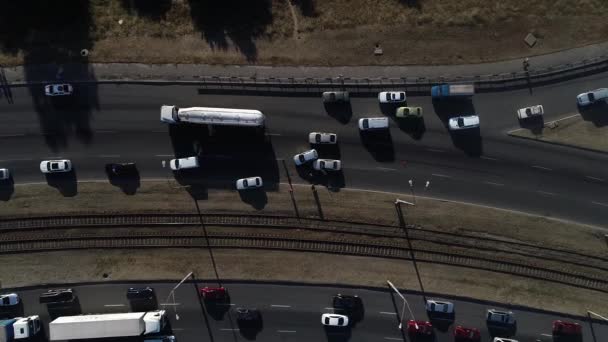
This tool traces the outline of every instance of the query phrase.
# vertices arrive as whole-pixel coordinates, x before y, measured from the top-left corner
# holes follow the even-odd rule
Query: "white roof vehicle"
[[[359,119],[358,124],[360,131],[374,130],[387,129],[389,126],[388,118],[386,117],[373,117],[371,118],[363,118]]]
[[[324,104],[325,103],[345,103],[349,101],[349,93],[346,91],[329,91],[327,92],[323,92],[322,96]]]
[[[608,88],[600,88],[593,90],[577,95],[577,101],[578,105],[582,106],[586,106],[602,100],[608,99]]]
[[[317,159],[313,164],[313,169],[321,171],[321,170],[332,171],[337,171],[341,170],[341,161],[339,160],[327,159]]]
[[[256,188],[259,188],[263,186],[262,178],[258,176],[254,176],[256,177],[252,177],[240,179],[239,178],[236,182],[236,188],[239,190],[244,190]]]
[[[487,319],[487,324],[492,325],[509,325],[507,326],[515,325],[516,321],[513,312],[508,311],[501,311],[494,309],[487,310],[487,314],[486,321]]]
[[[40,169],[42,173],[49,173],[70,172],[72,169],[72,165],[70,160],[50,160],[46,161],[42,161],[40,164]]]
[[[161,105],[161,121],[170,124],[176,124],[182,122],[200,124],[230,126],[253,127],[258,127],[263,128],[265,124],[265,115],[259,110],[225,108],[201,107],[193,107],[181,108],[177,106],[167,105]]]
[[[72,85],[68,84],[51,84],[45,86],[45,95],[48,96],[61,96],[70,95],[73,93],[73,89]]]
[[[453,303],[444,301],[431,300],[427,300],[426,303],[426,308],[427,312],[431,313],[446,314],[453,314],[454,312],[454,307]]]
[[[336,144],[337,142],[337,134],[333,133],[313,132],[312,131],[309,135],[309,143],[312,144]]]
[[[493,340],[493,342],[518,342],[518,340],[505,338],[501,337],[495,337]]]
[[[10,178],[10,173],[8,168],[0,168],[0,180],[6,180]]]
[[[194,156],[190,157],[176,159],[172,159],[170,162],[170,168],[175,171],[186,169],[196,168],[200,166],[199,165],[198,157]]]
[[[10,293],[8,294],[4,294],[0,295],[0,306],[11,306],[19,304],[20,300],[19,296],[15,293]]]
[[[322,324],[326,326],[343,327],[348,326],[349,322],[348,316],[342,315],[328,313],[324,313],[326,314],[322,314],[321,320]]]
[[[454,117],[449,119],[449,130],[457,130],[475,128],[479,127],[479,117],[476,115],[469,115],[471,116],[466,116]]]
[[[380,92],[378,95],[378,99],[380,103],[401,103],[406,101],[406,95],[405,91],[388,91],[386,92]]]
[[[530,118],[542,116],[544,113],[544,109],[542,105],[535,105],[533,106],[527,107],[519,109],[518,109],[517,113],[518,117],[520,120],[524,120]]]
[[[312,149],[298,154],[294,156],[294,161],[297,166],[302,165],[310,161],[316,160],[318,158],[318,154],[316,150]]]

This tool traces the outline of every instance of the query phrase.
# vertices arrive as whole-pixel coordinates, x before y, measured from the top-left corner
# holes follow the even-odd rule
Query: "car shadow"
[[[128,175],[120,176],[114,174],[110,171],[110,167],[109,163],[106,167],[106,174],[111,185],[115,186],[121,189],[125,194],[130,195],[134,195],[137,191],[141,184],[140,179],[139,171],[135,168],[134,172]]]
[[[395,153],[390,130],[379,130],[377,131],[366,131],[368,132],[359,131],[360,137],[363,145],[377,162],[393,162],[395,159]]]
[[[0,306],[0,319],[7,319],[15,317],[23,317],[24,315],[24,309],[23,300],[20,300],[18,304],[10,306]]]
[[[515,335],[517,331],[517,325],[515,324],[514,326],[510,327],[491,326],[489,325],[487,326],[490,336],[493,337],[499,336],[502,337],[510,337]]]
[[[417,140],[421,140],[426,130],[425,122],[423,117],[418,118],[395,118],[395,121],[400,130],[404,132],[409,135],[412,139]]]
[[[132,312],[140,312],[153,311],[158,309],[158,301],[156,297],[156,295],[151,299],[134,299],[128,300],[129,304],[129,308],[130,307]]]
[[[383,113],[385,116],[390,117],[394,117],[396,112],[397,108],[407,106],[407,103],[401,103],[397,104],[393,103],[379,103],[379,108],[382,114]]]
[[[213,300],[204,301],[207,314],[215,320],[220,321],[224,319],[227,313],[230,309],[230,298],[222,302],[213,301]]]
[[[324,326],[326,337],[328,342],[345,342],[349,341],[352,335],[352,330],[350,326],[346,327],[338,327]]]
[[[83,313],[81,307],[78,296],[73,301],[69,302],[57,303],[51,303],[47,304],[47,308],[50,318],[53,320],[58,317],[65,316],[70,316],[79,315]]]
[[[596,127],[603,127],[608,125],[608,102],[602,102],[586,107],[579,107],[579,112],[583,120],[592,122]]]
[[[319,158],[326,159],[335,159],[340,160],[341,158],[341,153],[340,149],[339,144],[310,144],[311,149],[313,149],[317,150],[319,157]]]
[[[441,99],[443,100],[433,99],[432,103],[434,111],[438,117],[443,123],[447,127],[449,119],[452,117],[468,115],[471,115],[475,113],[475,109],[471,98],[464,98],[462,99]]]
[[[351,103],[349,101],[344,103],[324,103],[324,107],[329,116],[333,118],[342,124],[346,124],[349,122],[353,115]]]
[[[256,340],[257,335],[262,331],[263,331],[264,327],[263,318],[254,322],[245,323],[240,321],[237,324],[241,336],[248,340]]]
[[[479,127],[473,128],[454,131],[449,131],[452,140],[455,147],[463,151],[467,156],[474,157],[480,157],[483,153],[481,132]]]
[[[77,181],[76,172],[74,168],[70,172],[54,173],[46,173],[45,176],[48,185],[53,187],[57,189],[64,197],[73,197],[77,195],[78,191],[77,187],[78,187]]]
[[[262,210],[266,205],[268,201],[267,195],[263,188],[243,190],[238,191],[241,201],[250,205],[257,210]]]
[[[530,130],[533,134],[537,135],[541,135],[543,131],[544,127],[544,119],[542,115],[541,116],[531,117],[523,120],[518,118],[520,127],[526,129]]]
[[[15,188],[14,187],[14,180],[11,174],[8,179],[1,181],[0,182],[0,201],[9,201],[12,196],[14,193]]]
[[[435,317],[431,315],[430,317],[429,315],[429,320],[432,324],[434,328],[441,332],[447,332],[452,324],[454,323],[454,319],[452,318],[441,318]]]

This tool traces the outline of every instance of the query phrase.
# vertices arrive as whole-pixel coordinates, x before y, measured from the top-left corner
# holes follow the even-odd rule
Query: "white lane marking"
[[[542,194],[543,194],[555,196],[557,194],[550,192],[543,191],[539,190],[535,191]]]
[[[173,157],[173,155],[169,154],[158,154],[154,156],[158,157]]]
[[[277,330],[278,333],[296,333],[296,331],[292,330]]]
[[[440,177],[445,178],[452,178],[451,176],[442,174],[438,174],[432,173],[432,176]]]
[[[608,207],[608,204],[606,203],[599,202],[593,201],[592,202],[592,203],[597,205],[604,206]]]
[[[238,328],[234,329],[224,328],[219,329],[222,331],[239,331],[239,330]]]
[[[186,329],[182,328],[177,328],[171,327],[171,330],[174,331],[182,331]]]
[[[605,181],[604,179],[591,176],[585,176],[586,178],[597,181],[603,182]]]
[[[434,149],[428,148],[425,150],[432,152],[437,152],[441,153],[445,152],[445,151],[437,149]]]
[[[504,184],[500,183],[492,182],[488,181],[484,181],[483,183],[491,185],[500,186],[504,186]]]
[[[384,339],[389,340],[396,340],[401,341],[404,339],[402,338],[386,337],[384,337]]]
[[[494,161],[498,161],[499,159],[491,157],[484,156],[480,156],[481,159],[491,160]]]
[[[99,133],[117,133],[117,131],[113,130],[99,130],[95,132]]]
[[[383,171],[395,171],[398,169],[392,168],[380,167],[376,167],[376,169]]]
[[[123,307],[126,305],[124,304],[105,304],[104,307]]]
[[[332,307],[325,307],[324,310],[334,310],[334,308]]]
[[[235,306],[235,304],[233,303],[217,303],[214,305],[223,306]]]
[[[270,305],[271,307],[284,308],[289,308],[292,306],[288,305],[277,305],[274,304]]]
[[[544,334],[540,334],[541,336],[552,337],[554,336],[552,334],[548,334],[542,333]]]
[[[104,158],[118,158],[121,156],[119,155],[113,154],[115,155],[110,154],[108,155],[99,155],[99,157]]]
[[[159,305],[166,306],[178,306],[182,304],[180,303],[162,303]]]
[[[394,312],[378,312],[381,314],[392,315],[396,315],[396,313]]]
[[[25,134],[7,134],[3,135],[0,135],[0,137],[18,137],[25,136]]]
[[[280,136],[283,134],[277,133],[266,133],[267,136]]]
[[[545,167],[536,165],[532,165],[533,168],[535,168],[548,171],[552,171],[552,169]]]

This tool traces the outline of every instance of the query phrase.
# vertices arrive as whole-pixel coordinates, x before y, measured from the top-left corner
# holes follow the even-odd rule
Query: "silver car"
[[[72,164],[70,160],[50,160],[46,161],[42,161],[40,164],[40,169],[42,173],[55,173],[70,172],[72,169]]]
[[[5,168],[0,168],[0,181],[4,180],[8,180],[10,178],[10,174],[9,169]]]
[[[324,104],[325,103],[345,103],[349,102],[349,93],[345,91],[330,91],[328,92],[323,92],[322,96]]]
[[[263,186],[263,182],[261,177],[257,176],[253,177],[249,177],[249,178],[238,179],[236,182],[236,186],[237,190],[245,190],[250,189],[259,188]]]
[[[328,171],[337,171],[341,170],[341,161],[339,160],[327,159],[318,159],[313,163],[313,167],[314,169],[319,171],[323,170]]]
[[[63,96],[72,95],[73,91],[73,89],[72,85],[68,84],[51,84],[45,86],[45,95],[48,96]]]
[[[318,154],[316,150],[312,149],[298,154],[294,156],[294,163],[298,166],[302,165],[310,161],[316,160],[318,158]]]
[[[449,130],[458,130],[475,128],[479,127],[479,117],[476,115],[469,115],[471,116],[466,116],[454,117],[449,119]]]
[[[312,131],[309,135],[309,143],[312,144],[336,144],[337,142],[337,134],[333,133],[313,132]]]

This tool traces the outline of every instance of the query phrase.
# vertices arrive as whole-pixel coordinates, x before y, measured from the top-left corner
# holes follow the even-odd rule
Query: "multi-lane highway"
[[[46,182],[37,165],[41,160],[61,157],[72,159],[77,180],[106,178],[102,165],[109,162],[136,161],[142,178],[164,177],[170,174],[161,162],[194,151],[205,156],[201,177],[208,179],[261,175],[267,184],[287,181],[280,160],[285,159],[294,182],[307,182],[298,176],[291,159],[295,153],[308,149],[307,133],[315,130],[338,133],[340,145],[337,153],[343,162],[344,185],[348,187],[400,192],[409,191],[408,179],[414,179],[415,190],[421,191],[426,181],[432,182],[428,196],[473,202],[603,226],[608,222],[608,172],[606,155],[511,138],[504,133],[518,126],[515,109],[539,103],[545,106],[546,121],[577,112],[575,97],[580,92],[605,85],[608,81],[606,73],[555,85],[507,92],[475,94],[472,106],[435,108],[429,96],[408,96],[408,105],[423,106],[425,129],[419,141],[391,120],[391,147],[369,150],[363,146],[356,124],[357,118],[382,115],[376,98],[352,98],[352,116],[345,122],[328,115],[319,97],[273,97],[206,94],[193,86],[92,85],[78,87],[76,96],[67,103],[54,103],[44,96],[42,88],[12,88],[12,100],[0,102],[0,167],[11,168],[16,183]],[[184,132],[172,130],[158,120],[160,104],[175,104],[181,106],[210,106],[259,109],[266,114],[269,143],[259,146],[241,141],[224,140],[211,144],[184,141]],[[438,114],[442,115],[474,110],[481,117],[481,137],[474,147],[481,156],[468,156],[470,147],[450,135]]]
[[[175,292],[175,296],[167,299],[175,283],[155,283],[150,285],[155,288],[158,306],[168,311],[174,335],[181,341],[234,341],[245,340],[237,324],[234,313],[236,307],[255,307],[262,311],[263,328],[254,339],[262,341],[339,341],[343,340],[358,341],[405,341],[398,326],[402,313],[402,299],[388,290],[379,290],[332,287],[235,283],[225,285],[230,293],[230,303],[214,309],[201,303],[197,294],[197,288],[215,285],[184,283]],[[559,319],[581,323],[583,330],[583,341],[598,342],[608,340],[608,325],[537,311],[501,307],[494,304],[474,301],[446,299],[455,304],[455,321],[446,331],[436,330],[437,342],[453,341],[453,328],[458,325],[479,328],[482,333],[482,341],[490,341],[489,334],[485,321],[485,311],[490,308],[504,309],[513,311],[517,320],[517,329],[514,337],[520,341],[551,341],[551,321]],[[83,313],[98,313],[127,312],[132,308],[126,298],[126,289],[131,286],[142,286],[142,284],[106,284],[73,286],[79,300],[79,310]],[[333,312],[331,299],[336,293],[360,295],[364,306],[364,318],[351,328],[338,335],[327,335],[321,323],[321,313]],[[46,307],[38,303],[38,296],[47,289],[38,288],[19,291],[24,303],[25,315],[39,314],[45,323],[51,321]],[[427,320],[423,295],[405,294],[415,319]],[[406,310],[403,320],[411,319],[411,314]]]

